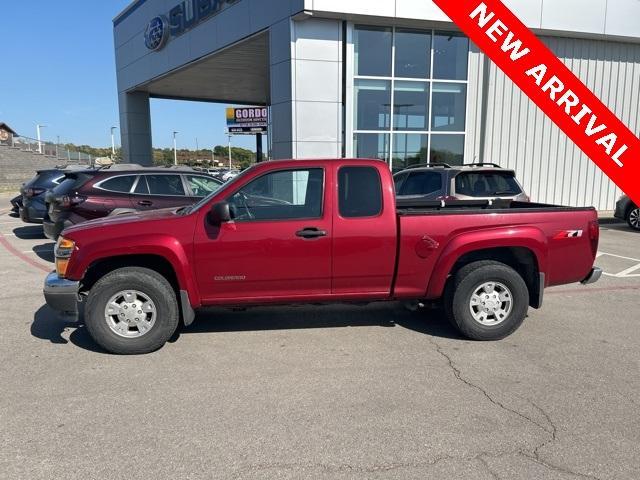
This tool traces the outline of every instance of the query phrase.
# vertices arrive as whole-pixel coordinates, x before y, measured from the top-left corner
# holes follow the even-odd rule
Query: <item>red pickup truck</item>
[[[272,161],[254,166],[194,206],[153,211],[91,221],[66,229],[56,245],[56,270],[46,278],[44,292],[49,307],[78,316],[78,303],[84,303],[84,320],[91,337],[108,352],[136,355],[157,350],[170,338],[180,324],[191,325],[197,308],[216,305],[233,307],[275,304],[391,301],[423,302],[442,299],[449,319],[469,339],[494,340],[506,337],[521,325],[529,307],[541,308],[545,287],[578,282],[594,283],[602,272],[593,266],[599,239],[597,215],[593,208],[573,208],[509,201],[396,202],[392,175],[386,164],[376,160],[334,160]]]

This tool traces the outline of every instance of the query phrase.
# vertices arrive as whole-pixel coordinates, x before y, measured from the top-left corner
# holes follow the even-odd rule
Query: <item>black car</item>
[[[11,216],[15,217],[19,217],[20,208],[22,207],[22,195],[19,195],[10,200],[10,201],[12,208],[10,214]]]
[[[21,204],[19,207],[19,214],[22,220],[27,223],[42,223],[46,212],[46,208],[44,198],[47,191],[59,185],[68,170],[61,168],[41,170],[36,172],[36,176],[22,186],[20,190],[21,196]]]
[[[626,195],[621,196],[616,205],[615,216],[617,218],[627,221],[630,227],[636,230],[640,231],[640,208]]]

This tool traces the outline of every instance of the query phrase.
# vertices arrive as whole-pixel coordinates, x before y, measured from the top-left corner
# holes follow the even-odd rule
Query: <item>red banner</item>
[[[597,166],[636,203],[640,206],[640,141],[538,38],[499,0],[433,0],[444,12],[509,78],[548,116],[553,120]]]

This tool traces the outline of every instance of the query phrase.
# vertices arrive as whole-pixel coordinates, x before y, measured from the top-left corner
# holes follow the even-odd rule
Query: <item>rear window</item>
[[[469,173],[462,173],[457,176],[455,181],[456,189],[456,194],[474,197],[515,196],[523,193],[515,178],[514,174],[510,172],[471,172]]]
[[[409,174],[407,178],[403,183],[398,194],[398,195],[409,196],[424,196],[431,195],[435,196],[443,194],[443,182],[441,173],[430,171],[417,171]]]
[[[380,176],[375,168],[371,167],[344,167],[339,170],[338,178],[339,182],[339,211],[341,216],[345,218],[354,218],[371,217],[379,215],[382,211],[382,192]]]
[[[53,192],[58,195],[65,195],[73,192],[79,189],[88,181],[94,176],[82,173],[75,173],[73,174],[68,174],[61,182],[58,186],[53,189]]]
[[[25,186],[28,187],[40,187],[49,188],[53,186],[58,185],[64,179],[65,175],[61,172],[56,170],[52,171],[47,170],[38,172],[36,176],[28,182]]]
[[[99,188],[112,192],[121,193],[129,193],[136,179],[136,175],[130,175],[128,176],[121,176],[112,178],[102,182],[99,184]]]

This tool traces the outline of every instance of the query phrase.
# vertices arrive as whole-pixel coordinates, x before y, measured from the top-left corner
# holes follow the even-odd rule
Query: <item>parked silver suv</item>
[[[405,199],[438,200],[489,200],[498,199],[528,202],[531,200],[517,180],[513,170],[504,169],[494,163],[478,163],[456,166],[440,163],[415,165],[394,175],[396,194],[399,200]]]

